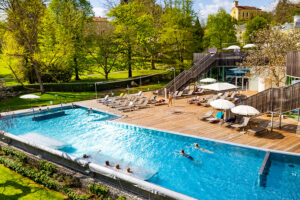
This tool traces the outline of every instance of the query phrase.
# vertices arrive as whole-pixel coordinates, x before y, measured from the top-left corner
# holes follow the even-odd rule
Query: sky
[[[193,6],[195,11],[202,19],[206,19],[209,14],[212,14],[217,12],[220,7],[224,8],[229,14],[232,7],[233,1],[234,0],[193,0],[194,2],[194,6]],[[238,5],[247,6],[251,6],[259,8],[265,11],[270,11],[274,9],[277,4],[278,0],[240,0]],[[107,6],[105,4],[106,0],[90,0],[90,1],[92,5],[96,16],[99,16],[104,17],[108,10]],[[289,0],[291,1],[300,3],[300,0]],[[157,0],[158,2],[162,0]],[[116,0],[117,2],[120,0]]]

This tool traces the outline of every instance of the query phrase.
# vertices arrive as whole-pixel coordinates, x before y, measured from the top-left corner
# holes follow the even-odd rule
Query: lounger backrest
[[[248,117],[243,117],[243,121],[242,125],[247,126],[250,120],[250,118]]]
[[[130,107],[131,106],[135,103],[131,101],[128,106]]]
[[[204,115],[210,117],[213,113],[214,112],[210,110]]]
[[[179,91],[175,91],[173,95],[176,96],[177,96],[178,92]]]
[[[188,94],[191,95],[193,94],[193,90],[190,90]]]
[[[177,95],[178,96],[182,96],[183,92],[184,91],[180,91]]]
[[[110,95],[106,95],[104,99],[105,100],[107,100],[109,96]]]

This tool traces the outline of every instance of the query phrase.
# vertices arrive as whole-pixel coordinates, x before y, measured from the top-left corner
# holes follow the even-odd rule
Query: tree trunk
[[[80,80],[79,75],[78,64],[76,56],[74,59],[75,69],[75,77],[76,75],[75,80]]]
[[[131,45],[128,50],[128,77],[131,78],[132,78],[132,68],[131,64],[132,58],[132,52]]]
[[[104,69],[106,82],[108,79],[108,73],[109,75],[107,64],[107,57],[105,57],[105,68]]]
[[[38,63],[34,63],[34,68],[37,79],[40,87],[40,91],[42,95],[43,94],[45,93],[45,90],[42,82],[40,73],[39,72],[39,68],[37,64]]]
[[[23,88],[24,86],[24,85],[21,80],[20,80],[15,72],[11,66],[12,65],[8,65],[13,74],[18,82],[22,85]]]
[[[157,69],[155,67],[155,63],[153,57],[153,55],[151,55],[151,66],[153,70]]]

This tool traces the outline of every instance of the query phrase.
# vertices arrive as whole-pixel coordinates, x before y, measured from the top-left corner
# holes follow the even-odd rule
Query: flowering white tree
[[[287,52],[295,50],[300,50],[300,47],[296,45],[300,42],[300,30],[295,29],[288,32],[284,32],[279,29],[275,27],[272,27],[257,31],[252,34],[252,40],[256,47],[249,51],[248,55],[244,62],[240,64],[243,66],[250,69],[250,76],[257,76],[264,75],[268,76],[277,87],[279,87],[281,83],[285,83],[286,79],[286,60]]]

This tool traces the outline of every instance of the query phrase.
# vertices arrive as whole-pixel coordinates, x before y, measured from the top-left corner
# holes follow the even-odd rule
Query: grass
[[[298,113],[290,113],[289,112],[288,117],[296,121],[298,121]]]
[[[43,199],[52,200],[62,200],[67,198],[62,194],[48,189],[47,189],[42,186],[35,183],[29,179],[22,176],[1,165],[0,166],[0,199],[7,200],[34,200],[32,199],[39,200],[45,200]]]
[[[28,109],[34,106],[51,106],[50,101],[53,101],[53,105],[63,103],[67,103],[85,100],[94,99],[95,99],[95,92],[82,92],[78,93],[72,92],[47,92],[46,94],[40,95],[40,93],[32,93],[41,96],[41,98],[32,100],[22,99],[18,97],[15,97],[0,101],[0,112],[10,111],[24,109]],[[141,86],[133,88],[129,88],[129,92],[130,94],[139,92],[140,91],[156,90],[163,87],[168,83],[166,82],[157,83],[157,84]],[[114,95],[118,95],[122,92],[128,92],[127,89],[117,89],[119,90],[114,90]],[[106,92],[102,92],[98,93],[98,96],[104,96]]]

